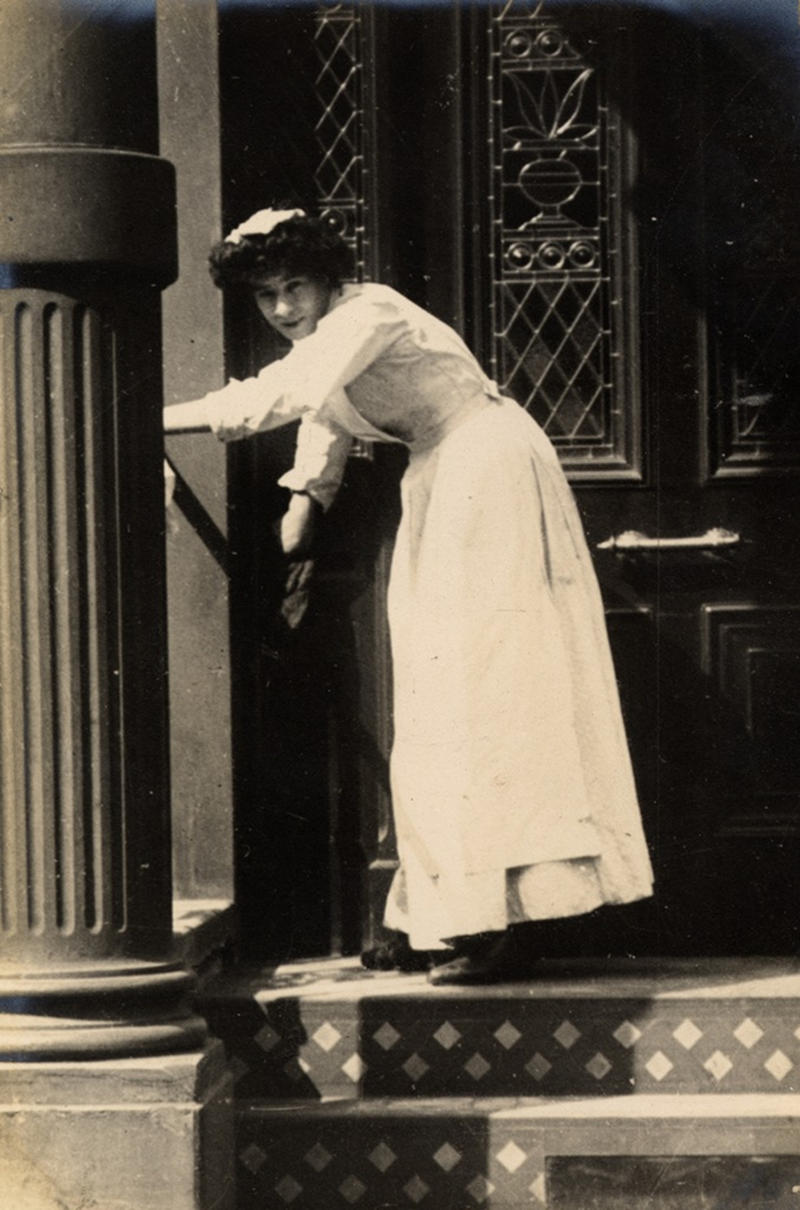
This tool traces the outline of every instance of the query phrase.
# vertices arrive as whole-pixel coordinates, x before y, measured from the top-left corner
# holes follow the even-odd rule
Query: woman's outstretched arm
[[[181,433],[210,431],[210,424],[204,399],[200,399],[171,405],[164,408],[164,432],[169,433]]]
[[[286,396],[282,361],[276,361],[264,368],[258,375],[242,380],[232,379],[223,387],[197,399],[164,407],[164,430],[169,433],[212,430],[221,440],[236,440],[289,423],[303,414],[304,409]]]

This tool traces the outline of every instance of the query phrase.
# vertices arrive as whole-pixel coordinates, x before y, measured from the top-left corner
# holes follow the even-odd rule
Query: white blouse
[[[411,446],[431,444],[461,412],[500,394],[456,332],[391,288],[375,283],[345,286],[313,333],[294,344],[287,354],[244,381],[234,380],[197,402],[208,426],[223,440],[236,440],[301,418],[294,466],[279,482],[293,491],[307,491],[327,508],[339,486],[352,438],[401,442]]]

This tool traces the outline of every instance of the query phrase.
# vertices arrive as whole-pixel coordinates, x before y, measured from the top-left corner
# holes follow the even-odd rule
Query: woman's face
[[[265,320],[280,334],[294,343],[315,331],[319,320],[328,312],[333,291],[327,282],[301,274],[289,276],[280,273],[266,276],[255,283],[253,287],[256,304]]]

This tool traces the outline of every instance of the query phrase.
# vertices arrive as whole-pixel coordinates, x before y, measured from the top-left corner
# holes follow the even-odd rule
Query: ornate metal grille
[[[371,208],[368,203],[367,183],[373,147],[372,124],[369,116],[374,94],[371,78],[365,67],[371,57],[364,53],[370,33],[370,11],[359,5],[335,5],[317,9],[315,16],[315,42],[319,64],[315,85],[322,112],[315,129],[320,152],[315,180],[321,212],[348,243],[352,251],[356,280],[360,281],[371,278]],[[371,458],[371,445],[359,439],[353,443],[351,457]]]
[[[372,124],[370,118],[372,92],[365,45],[369,35],[370,12],[358,5],[334,5],[318,8],[315,19],[315,41],[319,64],[315,85],[321,109],[316,131],[320,154],[315,179],[321,210],[352,247],[358,281],[371,276],[367,186],[371,153]]]
[[[635,475],[638,458],[632,391],[635,349],[630,316],[634,299],[624,297],[623,239],[626,265],[630,269],[633,251],[630,233],[624,230],[619,202],[623,137],[619,119],[609,110],[599,74],[542,4],[510,3],[500,10],[490,10],[488,91],[491,188],[489,192],[492,270],[491,315],[493,372],[504,389],[532,412],[558,448],[565,463],[582,478],[598,474]]]

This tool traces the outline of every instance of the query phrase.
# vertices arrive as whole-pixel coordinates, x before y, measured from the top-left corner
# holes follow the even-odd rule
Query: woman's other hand
[[[311,496],[300,492],[292,494],[289,505],[280,522],[280,539],[282,550],[286,555],[295,556],[306,552],[310,546],[313,539],[318,506]]]

